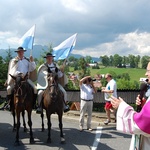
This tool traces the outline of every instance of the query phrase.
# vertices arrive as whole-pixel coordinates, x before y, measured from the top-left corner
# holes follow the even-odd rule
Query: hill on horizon
[[[48,50],[48,46],[36,45],[34,45],[33,48],[32,53],[33,57],[38,59],[39,58],[40,58],[43,53]],[[0,49],[0,57],[1,55],[4,59],[7,55],[7,53],[8,49]],[[82,57],[84,57],[84,56],[77,54],[72,54],[72,53],[68,56],[72,56],[78,59]],[[11,52],[12,52],[12,56],[15,57],[16,55],[17,54],[13,51],[17,50],[14,48],[10,48]],[[25,56],[28,57],[29,57],[31,52],[32,51],[28,50],[25,52]],[[92,57],[93,60],[97,62],[101,60],[100,59],[96,57]]]

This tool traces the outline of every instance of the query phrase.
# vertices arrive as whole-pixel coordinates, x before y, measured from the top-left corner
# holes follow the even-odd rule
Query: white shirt
[[[52,64],[48,64],[48,66],[52,72],[55,72],[56,66],[54,63],[50,63]],[[60,78],[64,75],[63,74],[59,69],[57,73],[59,79]]]
[[[29,62],[27,59],[23,58],[23,59],[18,61],[17,66],[17,71],[16,69],[15,75],[20,74],[18,73],[23,73],[25,76],[27,72],[31,72],[36,69],[36,65],[35,62]]]
[[[115,80],[113,79],[112,79],[107,83],[106,88],[106,90],[112,90],[115,92],[111,93],[104,93],[105,97],[106,102],[107,101],[111,101],[110,97],[112,96],[117,97],[117,85]]]
[[[93,94],[94,90],[93,89],[90,85],[84,84],[83,83],[80,87],[80,95],[81,99],[88,100],[93,100]]]

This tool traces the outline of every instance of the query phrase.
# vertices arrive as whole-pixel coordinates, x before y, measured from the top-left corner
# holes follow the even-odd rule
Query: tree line
[[[104,55],[105,56],[100,56],[101,61],[104,66],[108,66],[121,67],[125,67],[129,66],[131,68],[141,68],[146,69],[147,65],[150,60],[150,57],[148,56],[142,56],[142,57],[138,55],[137,56],[130,54],[127,56],[121,56],[117,54],[113,55],[112,57],[112,55],[110,56]]]
[[[95,62],[97,63],[107,67],[109,66],[120,67],[124,67],[129,64],[131,68],[146,68],[148,61],[149,63],[150,57],[148,56],[143,56],[143,57],[132,55],[131,54],[127,57],[128,56],[120,56],[117,54],[109,56],[106,55],[102,56],[99,57],[100,62]],[[65,72],[67,75],[69,71],[70,73],[70,67],[74,68],[75,69],[73,70],[78,72],[78,77],[81,78],[87,75],[91,75],[91,72],[89,66],[86,64],[91,63],[95,63],[93,60],[91,56],[89,56],[78,58],[73,57],[75,56],[70,56],[68,59],[67,64],[65,68]],[[130,77],[128,73],[125,73],[117,75],[115,72],[112,71],[108,73],[110,73],[112,74],[114,78],[117,82],[119,90],[120,89],[139,89],[139,83],[136,81],[131,82],[130,79]],[[12,53],[10,49],[10,47],[7,52],[6,50],[7,55],[6,58],[4,58],[0,56],[0,89],[6,88],[4,86],[4,84],[7,78],[8,66],[10,59],[12,59]],[[52,46],[50,45],[47,51],[44,51],[43,49],[43,54],[40,58],[36,58],[35,61],[37,65],[37,68],[45,61],[43,57],[48,52],[52,52]],[[70,80],[68,84],[66,87],[68,89],[79,89],[79,86],[77,85],[72,84],[72,83]],[[64,61],[65,60],[61,60],[57,62],[59,64],[57,65],[62,65]],[[106,83],[106,82],[103,78],[101,82],[103,83],[104,86]],[[99,69],[99,65],[96,66],[98,67],[92,67],[92,69]]]

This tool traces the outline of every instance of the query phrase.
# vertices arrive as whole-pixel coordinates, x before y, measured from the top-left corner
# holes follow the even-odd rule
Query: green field
[[[131,82],[132,81],[136,80],[134,81],[139,81],[140,78],[145,78],[146,69],[142,69],[128,68],[122,68],[108,67],[104,67],[106,68],[94,69],[90,68],[91,76],[94,76],[96,74],[105,74],[113,71],[114,72],[118,75],[124,73],[128,73],[130,77]],[[73,68],[69,69],[73,71]],[[78,71],[75,71],[76,74]]]

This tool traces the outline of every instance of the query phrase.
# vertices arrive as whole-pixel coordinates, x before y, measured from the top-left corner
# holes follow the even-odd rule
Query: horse
[[[14,120],[14,127],[16,127],[16,133],[15,146],[21,145],[20,144],[19,139],[19,135],[20,121],[20,113],[22,113],[24,129],[24,131],[26,131],[26,127],[24,115],[25,115],[25,110],[27,111],[28,119],[28,123],[30,130],[30,144],[33,144],[34,142],[33,134],[32,129],[32,122],[31,118],[33,103],[33,90],[32,88],[27,81],[28,75],[27,73],[24,77],[22,74],[18,74],[16,77],[9,74],[15,81],[13,93],[13,99],[12,104],[13,102],[11,109],[12,107],[12,111]],[[17,122],[18,123],[15,123],[15,116],[16,114]]]
[[[65,141],[63,133],[63,126],[62,122],[64,99],[64,95],[62,91],[60,89],[58,85],[58,77],[57,73],[54,73],[50,72],[49,74],[48,72],[47,79],[48,85],[43,94],[43,97],[41,103],[42,112],[41,110],[42,127],[42,131],[44,131],[44,123],[43,119],[44,119],[43,109],[45,109],[47,118],[48,132],[48,134],[47,143],[51,143],[51,125],[52,127],[51,119],[51,115],[57,113],[59,122],[60,136],[61,140],[61,144],[65,143]]]
[[[12,100],[9,101],[10,107],[10,109],[9,109],[11,112],[13,116],[13,132],[17,131],[16,130],[16,125],[17,127],[16,120],[16,115],[14,103],[14,90],[12,90],[12,94],[10,99]],[[24,132],[27,132],[27,129],[25,119],[25,112],[23,109],[22,114],[23,124],[24,128]],[[10,74],[10,76],[11,76],[11,75]]]

